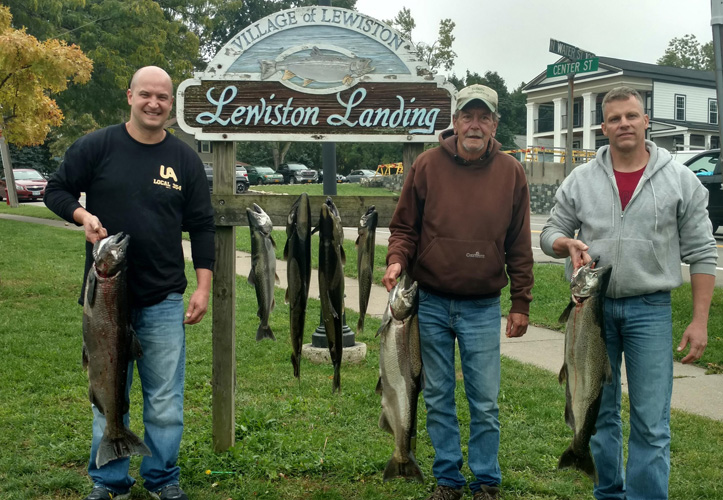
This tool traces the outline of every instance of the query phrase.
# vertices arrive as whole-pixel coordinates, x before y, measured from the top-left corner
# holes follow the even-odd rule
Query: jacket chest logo
[[[182,191],[182,186],[178,184],[178,180],[174,170],[172,167],[166,167],[163,165],[161,165],[159,175],[160,175],[160,179],[157,178],[153,179],[153,183],[164,187],[168,189],[173,189],[178,191]]]
[[[162,164],[160,167],[160,177],[163,179],[173,179],[177,184],[178,180],[177,177],[172,167],[166,167]]]

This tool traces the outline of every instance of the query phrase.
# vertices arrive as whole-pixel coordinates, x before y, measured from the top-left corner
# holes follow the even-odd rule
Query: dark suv
[[[318,174],[316,170],[310,169],[303,164],[297,163],[282,163],[277,170],[277,173],[283,176],[285,184],[310,183],[315,183],[318,179]]]
[[[694,172],[702,184],[708,189],[709,193],[708,213],[713,226],[714,234],[720,226],[723,225],[723,192],[722,188],[723,176],[720,160],[720,150],[716,149],[703,152],[687,160],[684,164]]]

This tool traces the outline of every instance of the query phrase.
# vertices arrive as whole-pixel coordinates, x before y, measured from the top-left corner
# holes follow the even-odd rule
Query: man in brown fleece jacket
[[[513,157],[500,152],[500,143],[494,139],[499,120],[497,92],[483,85],[471,85],[458,92],[452,129],[440,133],[439,146],[420,155],[410,170],[391,224],[386,272],[382,282],[390,291],[404,269],[419,283],[419,321],[425,385],[424,396],[427,409],[427,427],[435,452],[433,471],[438,486],[429,500],[456,500],[462,497],[466,481],[461,472],[463,461],[455,402],[455,337],[458,341],[466,395],[470,406],[470,436],[468,446],[468,464],[475,478],[469,485],[475,500],[498,499],[501,476],[498,460],[499,439],[498,398],[500,383],[500,292],[510,280],[511,309],[507,318],[506,333],[507,337],[521,337],[526,332],[533,284],[529,192],[524,169]]]

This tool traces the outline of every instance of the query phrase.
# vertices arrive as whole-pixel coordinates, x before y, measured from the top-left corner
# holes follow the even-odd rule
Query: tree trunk
[[[19,207],[16,188],[9,149],[4,137],[2,134],[2,129],[0,129],[0,155],[4,169],[8,203],[11,207],[15,208]]]

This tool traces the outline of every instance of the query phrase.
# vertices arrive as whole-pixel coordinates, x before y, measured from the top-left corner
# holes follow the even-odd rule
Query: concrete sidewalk
[[[671,404],[674,408],[723,422],[723,375],[705,375],[705,369],[676,362],[674,368],[673,396]],[[564,333],[534,326],[530,326],[525,336],[517,339],[508,339],[504,334],[505,322],[503,318],[501,333],[501,354],[510,358],[551,371],[551,376],[556,377],[562,365],[564,348]],[[381,318],[387,303],[388,294],[382,286],[373,285],[368,307],[367,315]],[[356,280],[346,278],[345,285],[346,300],[345,307],[358,312],[359,308],[359,288]],[[70,229],[82,229],[61,221],[57,221],[12,215],[0,214],[0,218],[25,222],[45,224]],[[245,277],[249,274],[251,263],[250,253],[237,252],[236,261],[237,274]],[[313,269],[310,290],[310,298],[319,299],[318,274]],[[277,260],[277,273],[280,279],[282,288],[286,289],[286,262]],[[190,243],[184,240],[184,251],[190,259]],[[238,230],[246,229],[241,226]],[[626,390],[625,383],[622,388]]]

